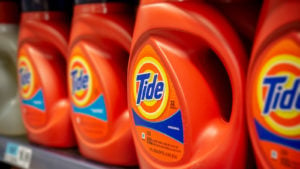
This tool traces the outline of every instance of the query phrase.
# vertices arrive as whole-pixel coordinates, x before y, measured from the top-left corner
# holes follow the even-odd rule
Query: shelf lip
[[[139,167],[124,167],[108,165],[95,162],[88,160],[81,156],[76,148],[66,149],[47,148],[38,145],[32,144],[27,140],[26,136],[11,137],[5,136],[0,135],[0,162],[8,163],[4,159],[7,143],[14,143],[19,146],[23,146],[28,148],[32,150],[32,156],[29,168],[32,169],[89,169],[120,169],[124,168],[129,169],[136,169]]]

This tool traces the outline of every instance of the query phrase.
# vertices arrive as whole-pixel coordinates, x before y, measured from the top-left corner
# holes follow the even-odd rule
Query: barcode
[[[17,159],[19,166],[21,166],[25,168],[28,168],[30,164],[32,155],[32,150],[26,147],[20,146],[19,148],[18,159]]]

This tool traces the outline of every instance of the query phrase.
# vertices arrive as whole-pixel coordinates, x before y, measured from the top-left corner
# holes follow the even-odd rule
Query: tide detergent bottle
[[[33,142],[47,146],[58,147],[70,147],[75,145],[75,140],[70,115],[71,111],[71,107],[68,100],[67,87],[66,66],[66,62],[68,31],[68,20],[64,11],[66,5],[66,1],[54,0],[42,0],[38,1],[32,0],[22,0],[22,8],[21,25],[19,37],[19,45],[17,69],[19,80],[19,88],[21,99],[21,109],[25,125],[28,132],[29,139]]]
[[[235,169],[241,169],[245,167],[245,156],[246,152],[244,99],[245,72],[247,65],[247,59],[243,48],[237,34],[222,15],[211,6],[196,0],[183,1],[149,0],[142,0],[138,11],[132,44],[128,76],[128,99],[132,120],[132,130],[141,168],[164,168]]]
[[[20,109],[18,93],[17,86],[17,80],[16,67],[17,49],[18,27],[18,17],[19,19],[18,4],[13,1],[0,1],[0,134],[11,135],[19,135],[25,133],[25,129],[22,120]]]
[[[255,152],[257,163],[259,169],[295,169],[300,167],[300,12],[300,1],[296,0],[288,0],[284,1],[276,0],[265,0],[263,6],[256,35],[255,42],[251,58],[247,82],[247,114],[249,129]]]
[[[133,27],[134,23],[134,6],[133,1],[91,0],[75,0],[74,14],[69,48],[68,69],[68,76],[69,96],[72,106],[72,120],[76,135],[80,152],[86,157],[95,160],[106,163],[126,166],[137,165],[137,161],[133,139],[132,138],[129,114],[127,106],[126,83],[128,61]]]

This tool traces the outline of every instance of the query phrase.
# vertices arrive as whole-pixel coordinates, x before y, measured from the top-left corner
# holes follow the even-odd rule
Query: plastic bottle
[[[129,107],[131,111],[132,125],[132,130],[141,168],[180,168],[217,169],[224,168],[238,169],[245,168],[246,143],[244,95],[245,73],[247,65],[247,58],[238,36],[229,23],[217,10],[203,2],[194,0],[186,1],[142,0],[138,11],[132,44],[127,83],[128,89]]]
[[[300,1],[296,0],[288,0],[284,1],[276,0],[265,0],[261,13],[250,64],[247,82],[247,113],[249,129],[255,152],[257,163],[259,169],[294,169],[299,168],[300,164],[300,97],[300,16]]]
[[[66,1],[55,0],[43,0],[39,1],[31,0],[22,0],[22,12],[21,25],[19,39],[18,64],[19,87],[21,99],[21,109],[25,125],[28,132],[29,139],[33,142],[47,146],[56,147],[71,147],[75,145],[75,137],[73,131],[70,115],[71,111],[71,107],[68,100],[66,70],[66,64],[68,41],[67,41],[69,32],[68,25],[68,19],[65,12]]]
[[[18,27],[19,15],[18,8],[18,4],[13,1],[0,1],[0,134],[9,135],[18,135],[25,134],[25,129],[22,121],[20,109],[19,100],[17,89],[17,74],[15,73],[16,67],[17,49]]]
[[[131,132],[129,114],[127,106],[126,83],[128,59],[134,22],[134,4],[130,1],[90,0],[75,0],[74,12],[69,50],[68,69],[69,96],[73,108],[72,119],[78,142],[80,152],[86,157],[98,161],[111,164],[127,166],[133,165],[137,165],[137,161],[136,154]]]

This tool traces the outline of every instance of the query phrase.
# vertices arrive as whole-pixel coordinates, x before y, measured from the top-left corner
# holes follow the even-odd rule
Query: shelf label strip
[[[6,148],[4,156],[4,161],[10,164],[26,169],[28,169],[30,165],[32,156],[32,149],[31,149],[27,147],[16,144],[16,143],[9,142],[6,144]]]

